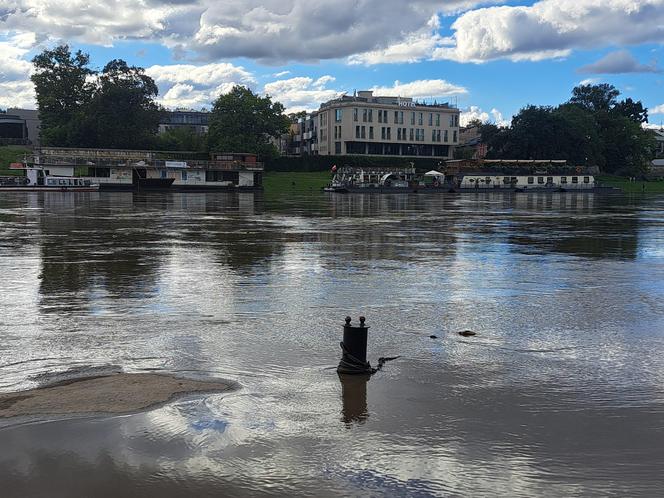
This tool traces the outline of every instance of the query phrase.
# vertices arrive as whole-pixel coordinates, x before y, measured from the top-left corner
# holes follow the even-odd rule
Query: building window
[[[357,108],[353,108],[353,121],[356,122],[358,121],[358,110]]]
[[[361,128],[361,138],[366,138],[366,128],[367,127],[363,126]]]
[[[385,139],[386,138],[386,134],[385,127],[381,127],[381,139]]]
[[[449,118],[449,125],[450,127],[454,127],[454,115],[450,115]]]
[[[183,170],[181,172],[181,180],[183,181],[187,181],[188,177],[187,175],[187,171]]]
[[[435,141],[436,139],[436,130],[432,130],[432,139],[430,140]]]
[[[384,122],[382,120],[382,110],[378,110],[377,113],[378,111],[378,122],[380,123]]]
[[[411,115],[411,125],[415,125],[415,112],[412,112]]]
[[[387,140],[391,140],[391,127],[387,127],[386,130],[386,138]]]
[[[383,122],[387,124],[388,122],[388,112],[389,111],[385,110],[383,112]]]
[[[444,142],[446,142],[447,143],[449,138],[448,134],[448,130],[444,130]]]
[[[436,115],[436,126],[440,126],[440,115],[438,112]]]
[[[397,140],[401,140],[402,138],[401,132],[401,128],[397,128]]]
[[[460,115],[456,114],[454,116],[454,126],[459,126],[459,116]]]
[[[441,131],[439,128],[437,131],[437,140],[435,141],[440,142],[441,140]]]
[[[369,128],[369,139],[373,139],[374,137],[374,128],[375,127],[371,126]]]
[[[453,143],[456,143],[457,141],[457,132],[458,134],[457,130],[454,130],[453,133]]]
[[[402,128],[402,139],[405,140],[407,139],[407,128]]]
[[[373,112],[372,114],[372,109],[369,109],[368,112],[368,120],[369,122],[373,122],[372,116]]]
[[[423,113],[421,112],[420,111],[418,119],[418,123],[419,125],[423,125]]]
[[[412,128],[410,128],[410,141],[414,141],[414,129]],[[414,117],[414,112],[413,115]]]
[[[358,124],[356,127],[356,131],[355,136],[356,138],[360,138],[360,127]]]
[[[367,122],[368,116],[368,109],[364,108],[363,107],[362,114],[362,120],[363,122]]]
[[[337,122],[341,122],[343,117],[343,110],[341,109],[336,109],[335,112],[335,121]]]
[[[433,126],[433,113],[429,113],[429,126]]]
[[[335,142],[335,154],[341,154],[341,142]]]

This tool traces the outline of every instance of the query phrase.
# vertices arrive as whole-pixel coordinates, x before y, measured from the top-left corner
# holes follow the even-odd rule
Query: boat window
[[[165,179],[166,177],[167,179],[167,171],[165,170],[161,170],[161,178]]]
[[[591,182],[590,181],[589,177],[586,176],[585,178],[584,176],[583,183],[587,184]]]
[[[538,184],[544,184],[544,177],[538,177]]]
[[[553,182],[553,177],[547,177],[547,182],[548,184],[552,184]]]
[[[48,186],[49,185],[56,185],[56,184],[55,180],[49,179],[47,181]]]
[[[66,181],[65,183],[65,180],[60,180],[58,181],[59,185],[65,185]]]
[[[517,184],[518,182],[518,178],[516,177],[511,177],[511,180],[513,184]]]
[[[578,182],[578,177],[572,177],[572,183],[577,184]]]
[[[567,182],[567,178],[566,176],[562,176],[560,179],[560,183],[562,184],[566,184]]]
[[[485,183],[489,184],[490,182],[491,184],[491,178],[489,177],[485,177]]]
[[[183,181],[187,181],[188,177],[188,172],[184,170],[182,170],[181,173],[181,180]]]
[[[528,184],[534,184],[534,177],[528,177],[528,181],[527,179]]]

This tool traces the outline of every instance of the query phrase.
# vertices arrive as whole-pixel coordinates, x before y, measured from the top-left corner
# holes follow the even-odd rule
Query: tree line
[[[144,149],[258,153],[264,156],[276,156],[276,150],[270,141],[270,137],[277,137],[287,130],[289,121],[281,104],[255,94],[248,88],[236,86],[227,94],[219,96],[214,103],[209,119],[209,133],[202,135],[188,128],[172,128],[158,135],[158,127],[166,110],[157,103],[158,86],[142,67],[128,65],[124,60],[114,59],[107,63],[100,72],[91,69],[89,55],[79,50],[73,53],[67,44],[43,51],[32,59],[35,71],[31,78],[34,85],[40,114],[42,143],[47,146],[133,149]]]
[[[581,85],[574,88],[570,100],[556,107],[530,105],[523,108],[513,118],[510,127],[499,127],[493,124],[472,123],[480,127],[482,138],[488,149],[487,159],[565,159],[569,164],[581,166],[596,166],[606,173],[633,175],[645,172],[654,156],[655,142],[651,133],[641,126],[649,120],[647,110],[640,101],[634,101],[630,98],[618,101],[620,92],[611,84]]]

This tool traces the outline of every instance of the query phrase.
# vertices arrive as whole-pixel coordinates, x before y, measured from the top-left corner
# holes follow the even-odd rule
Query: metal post
[[[357,327],[351,325],[351,319],[348,315],[345,320],[343,335],[343,340],[341,343],[342,353],[342,357],[337,370],[340,373],[355,374],[363,374],[372,373],[372,368],[366,359],[367,355],[368,326],[365,325],[365,317],[359,317],[360,325]]]

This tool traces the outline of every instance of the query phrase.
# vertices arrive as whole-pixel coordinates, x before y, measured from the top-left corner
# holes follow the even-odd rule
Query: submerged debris
[[[459,335],[464,337],[468,337],[477,335],[476,332],[474,332],[470,330],[466,330],[458,332]]]
[[[437,339],[439,337],[435,335],[430,335],[429,338],[433,339]]]

